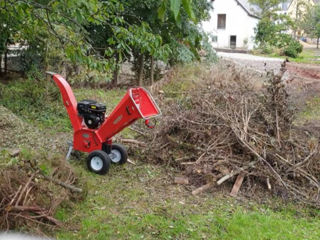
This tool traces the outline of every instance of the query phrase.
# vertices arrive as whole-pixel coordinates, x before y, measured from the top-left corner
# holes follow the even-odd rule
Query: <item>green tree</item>
[[[305,16],[302,25],[303,30],[311,37],[317,39],[317,48],[319,48],[320,34],[320,5],[318,4],[312,8],[311,7],[306,15]]]
[[[281,48],[285,45],[287,41],[290,36],[286,34],[289,29],[293,26],[293,23],[291,19],[286,15],[274,13],[271,13],[266,17],[261,18],[257,26],[255,31],[256,33],[255,39],[257,43],[263,46],[269,44],[269,45]]]
[[[269,14],[268,16],[264,16],[259,22],[255,30],[255,41],[259,46],[265,53],[269,53],[273,51],[273,49],[280,49],[282,54],[291,57],[297,57],[299,53],[301,53],[303,48],[301,44],[290,35],[287,33],[294,25],[291,19],[286,15],[280,14],[280,15],[274,12]]]
[[[100,53],[100,55],[106,58],[110,61],[115,61],[114,76],[114,84],[116,84],[120,65],[123,61],[132,60],[137,78],[137,84],[141,85],[143,79],[146,76],[150,77],[151,83],[154,81],[154,64],[156,60],[160,60],[174,64],[180,62],[185,62],[197,59],[197,50],[201,48],[201,44],[202,34],[196,24],[199,21],[209,16],[208,11],[210,7],[206,0],[192,2],[191,0],[175,1],[162,0],[164,1],[150,0],[143,1],[137,0],[123,0],[119,1],[123,9],[117,13],[123,18],[123,23],[118,25],[117,29],[112,29],[109,25],[103,26],[96,25],[88,27],[93,44]]]
[[[7,53],[7,47],[9,43],[19,43],[27,47],[23,54],[27,71],[35,64],[40,68],[46,69],[50,66],[65,65],[66,62],[76,65],[84,65],[88,68],[109,73],[113,72],[114,79],[117,79],[120,64],[124,61],[132,59],[132,55],[139,68],[138,75],[141,83],[143,75],[143,68],[147,65],[151,66],[151,79],[153,79],[153,67],[155,60],[159,59],[164,61],[168,61],[172,64],[199,59],[198,52],[201,48],[202,34],[196,24],[208,16],[209,5],[206,0],[193,1],[189,0],[164,0],[160,1],[152,0],[141,1],[135,0],[59,0],[55,1],[47,0],[1,0],[0,5],[0,54]]]
[[[260,17],[264,17],[270,15],[270,13],[274,12],[278,10],[279,10],[279,4],[281,4],[281,3],[286,1],[284,0],[249,0],[250,3],[258,7],[259,9],[257,12],[257,13]]]
[[[198,51],[201,47],[202,34],[196,24],[201,21],[209,17],[210,4],[205,0],[192,1],[190,0],[171,1],[165,0],[161,1],[151,0],[146,1],[132,0],[126,0],[124,4],[126,9],[124,14],[125,18],[128,22],[134,22],[135,24],[139,24],[139,22],[147,22],[153,33],[161,36],[163,46],[164,46],[167,51],[160,50],[156,48],[155,51],[150,51],[145,54],[140,51],[134,51],[135,61],[135,69],[137,69],[140,77],[141,75],[144,63],[146,63],[146,67],[150,68],[151,82],[153,81],[153,64],[155,59],[167,60],[172,65],[181,62],[188,62],[199,59]]]
[[[34,52],[42,59],[41,63],[46,62],[48,50],[60,51],[63,57],[79,64],[85,64],[89,67],[101,70],[110,68],[110,63],[99,57],[93,47],[89,34],[85,26],[92,24],[101,25],[108,24],[114,27],[123,21],[117,13],[121,7],[116,1],[80,0],[60,0],[56,1],[42,0],[37,1],[29,0],[6,0],[0,2],[0,25],[5,27],[1,29],[1,43],[2,47],[0,51],[6,52],[6,44],[10,40],[13,42],[28,46],[29,53],[35,46]]]
[[[275,49],[280,49],[282,54],[288,56],[293,57],[297,57],[302,50],[302,45],[291,36],[288,32],[289,30],[293,29],[296,25],[289,16],[283,14],[279,14],[277,10],[280,10],[279,5],[285,0],[249,0],[249,2],[259,7],[260,11],[261,10],[259,14],[261,18],[255,30],[255,40],[261,49],[266,53],[271,53]]]

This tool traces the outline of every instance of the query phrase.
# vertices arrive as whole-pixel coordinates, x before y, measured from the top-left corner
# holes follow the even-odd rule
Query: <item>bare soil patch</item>
[[[288,63],[287,65],[287,69],[289,73],[292,78],[300,78],[308,80],[311,80],[320,81],[320,66],[316,65],[308,64]]]

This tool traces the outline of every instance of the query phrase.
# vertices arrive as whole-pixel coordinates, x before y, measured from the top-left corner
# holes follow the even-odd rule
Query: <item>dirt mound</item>
[[[290,62],[287,66],[287,69],[292,77],[293,78],[311,79],[319,81],[320,79],[320,67],[316,65],[291,63]]]
[[[224,182],[233,182],[237,178],[231,194],[236,195],[243,181],[242,188],[251,191],[258,184],[268,191],[287,199],[293,199],[319,207],[320,203],[319,199],[320,185],[318,180],[320,169],[316,163],[319,158],[319,151],[318,140],[293,125],[294,115],[294,107],[290,102],[286,87],[282,79],[285,72],[284,66],[278,75],[267,74],[263,88],[257,88],[255,83],[261,82],[261,78],[254,77],[238,70],[232,65],[221,64],[213,68],[201,73],[188,91],[166,89],[160,92],[161,106],[163,113],[163,118],[155,133],[148,137],[150,149],[143,149],[148,153],[146,157],[149,161],[154,161],[172,165],[181,170],[188,182],[199,188],[195,189],[192,193],[197,194],[209,188],[221,186]]]

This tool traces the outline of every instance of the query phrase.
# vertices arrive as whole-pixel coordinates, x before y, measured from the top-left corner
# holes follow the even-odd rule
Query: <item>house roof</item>
[[[238,4],[239,5],[246,11],[248,15],[255,18],[260,18],[256,14],[260,12],[260,9],[258,7],[251,4],[250,4],[248,0],[235,0]]]

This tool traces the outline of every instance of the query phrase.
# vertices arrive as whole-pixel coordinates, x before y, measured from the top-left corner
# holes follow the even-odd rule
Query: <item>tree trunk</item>
[[[8,57],[7,56],[7,50],[5,50],[4,61],[4,73],[7,74],[8,67],[7,66]]]
[[[44,66],[45,64],[44,68],[45,66],[45,71],[48,71],[49,70],[49,66],[48,53],[48,41],[44,42],[46,43],[44,57]]]
[[[143,77],[144,73],[143,75],[144,65],[144,56],[142,53],[139,58],[139,63],[138,78],[138,86],[142,86],[143,84]]]
[[[155,57],[151,56],[151,70],[150,74],[151,78],[151,87],[154,83],[154,58]]]
[[[113,73],[112,85],[113,87],[117,87],[119,80],[120,67],[119,64],[119,56],[117,53],[116,58],[116,67]]]
[[[68,76],[67,71],[67,67],[65,62],[62,62],[61,71],[61,76],[67,80]]]
[[[317,40],[317,49],[319,49],[319,45],[320,37],[318,37]]]
[[[0,76],[2,76],[2,51],[0,54]]]
[[[8,45],[6,41],[5,45],[4,58],[4,73],[7,74],[7,70],[8,70],[7,66],[8,56],[7,57],[8,53]]]

